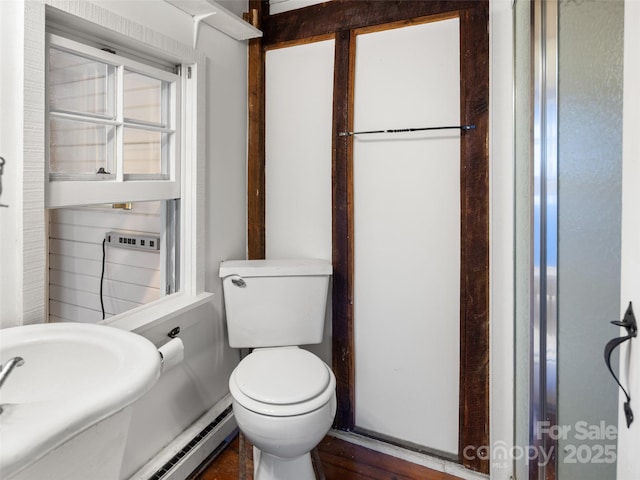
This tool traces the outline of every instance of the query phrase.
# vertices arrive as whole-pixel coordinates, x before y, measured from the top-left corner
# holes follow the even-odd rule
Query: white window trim
[[[45,16],[53,13],[56,18],[63,17],[77,30],[86,30],[88,25],[99,26],[127,45],[134,45],[137,50],[191,66],[191,80],[183,83],[183,131],[181,172],[181,260],[180,265],[181,289],[178,293],[110,318],[107,323],[126,329],[140,328],[141,311],[147,324],[175,315],[207,300],[211,294],[204,294],[204,225],[205,113],[203,108],[206,82],[206,56],[181,43],[84,0],[69,2],[62,0],[34,0],[23,4],[24,9],[23,120],[22,157],[22,177],[23,191],[21,204],[15,206],[23,211],[21,234],[23,241],[19,253],[25,260],[17,274],[21,299],[17,312],[19,324],[42,323],[47,318],[46,229],[45,202],[45,63],[46,45]]]
[[[182,118],[179,113],[185,110],[182,104],[184,84],[191,79],[182,79],[177,75],[157,69],[128,58],[112,54],[48,32],[46,51],[48,56],[49,46],[111,65],[117,68],[122,65],[128,71],[149,75],[172,84],[171,93],[178,110],[171,108],[167,128],[161,129],[175,133],[174,142],[170,153],[168,179],[155,180],[150,178],[130,179],[124,174],[122,161],[121,142],[117,142],[119,151],[116,155],[115,178],[107,180],[68,179],[52,178],[48,174],[45,191],[46,207],[55,208],[83,204],[116,203],[125,199],[129,201],[161,200],[180,197],[181,173],[180,162],[182,154],[180,141]],[[102,124],[122,125],[134,128],[143,122],[129,122],[123,115],[123,111],[114,112],[114,119],[99,118],[97,123]],[[66,114],[47,110],[47,117],[65,118]],[[121,84],[118,82],[116,98],[122,100]],[[89,121],[72,115],[72,119]],[[48,140],[46,149],[48,158]]]

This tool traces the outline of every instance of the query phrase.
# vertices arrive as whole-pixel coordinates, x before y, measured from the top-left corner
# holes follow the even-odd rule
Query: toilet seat
[[[233,398],[242,406],[257,413],[273,416],[291,416],[305,414],[323,406],[330,400],[335,391],[335,376],[324,362],[308,351],[294,347],[279,347],[256,350],[241,361],[231,375],[229,385]]]

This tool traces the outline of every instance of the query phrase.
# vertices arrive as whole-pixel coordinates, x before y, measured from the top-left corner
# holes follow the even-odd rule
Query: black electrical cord
[[[102,267],[100,283],[100,299],[102,314],[102,319],[105,320],[105,311],[103,297],[103,288],[105,268],[106,252],[105,246],[106,242],[106,237],[102,243]]]

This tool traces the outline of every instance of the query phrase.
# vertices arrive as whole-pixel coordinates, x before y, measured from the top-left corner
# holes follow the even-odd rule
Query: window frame
[[[131,202],[172,199],[181,197],[181,131],[183,106],[182,101],[185,79],[181,76],[120,55],[101,50],[95,47],[47,31],[45,50],[45,110],[46,114],[45,129],[45,151],[46,165],[45,204],[47,208],[55,208],[85,204],[112,203],[126,200]],[[116,79],[114,89],[115,102],[113,117],[85,115],[60,109],[54,110],[49,108],[49,52],[51,47],[103,63],[114,67]],[[112,126],[116,129],[114,163],[115,173],[100,179],[101,175],[52,174],[49,167],[50,157],[50,122],[52,118],[86,121],[100,125]],[[168,95],[171,106],[166,126],[157,125],[124,117],[123,104],[124,99],[123,78],[125,71],[141,74],[167,82],[170,90]],[[170,134],[172,138],[168,151],[166,174],[157,175],[135,174],[124,173],[123,150],[123,140],[125,128],[137,128],[147,131],[155,131]],[[181,64],[181,70],[188,69],[189,65]]]
[[[11,11],[18,23],[16,30],[23,43],[24,58],[10,59],[18,70],[15,78],[26,79],[16,110],[19,133],[16,137],[22,188],[22,193],[15,207],[22,219],[19,223],[17,257],[25,261],[15,271],[17,283],[15,310],[2,308],[15,318],[6,324],[26,324],[46,322],[48,301],[46,293],[48,286],[46,254],[47,250],[46,195],[45,151],[46,147],[45,129],[46,113],[45,90],[46,26],[51,21],[56,29],[91,39],[99,32],[100,40],[149,57],[183,65],[190,70],[190,78],[182,83],[182,134],[180,174],[181,197],[180,208],[180,270],[181,288],[177,293],[109,318],[101,323],[132,331],[141,332],[157,322],[167,321],[212,299],[212,294],[204,292],[205,264],[204,236],[206,124],[205,108],[200,105],[206,100],[206,72],[207,58],[205,54],[147,27],[143,26],[87,1],[61,2],[54,0],[45,0],[41,2],[28,2]]]

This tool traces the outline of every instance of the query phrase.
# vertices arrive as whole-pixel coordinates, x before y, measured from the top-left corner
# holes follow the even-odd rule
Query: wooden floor
[[[341,440],[327,435],[318,447],[320,457],[326,480],[459,480],[456,477],[424,467]],[[208,467],[205,471],[196,476],[193,480],[237,480],[239,476],[239,440],[237,436],[233,441]],[[252,480],[252,463],[250,458],[246,470],[246,480]]]

